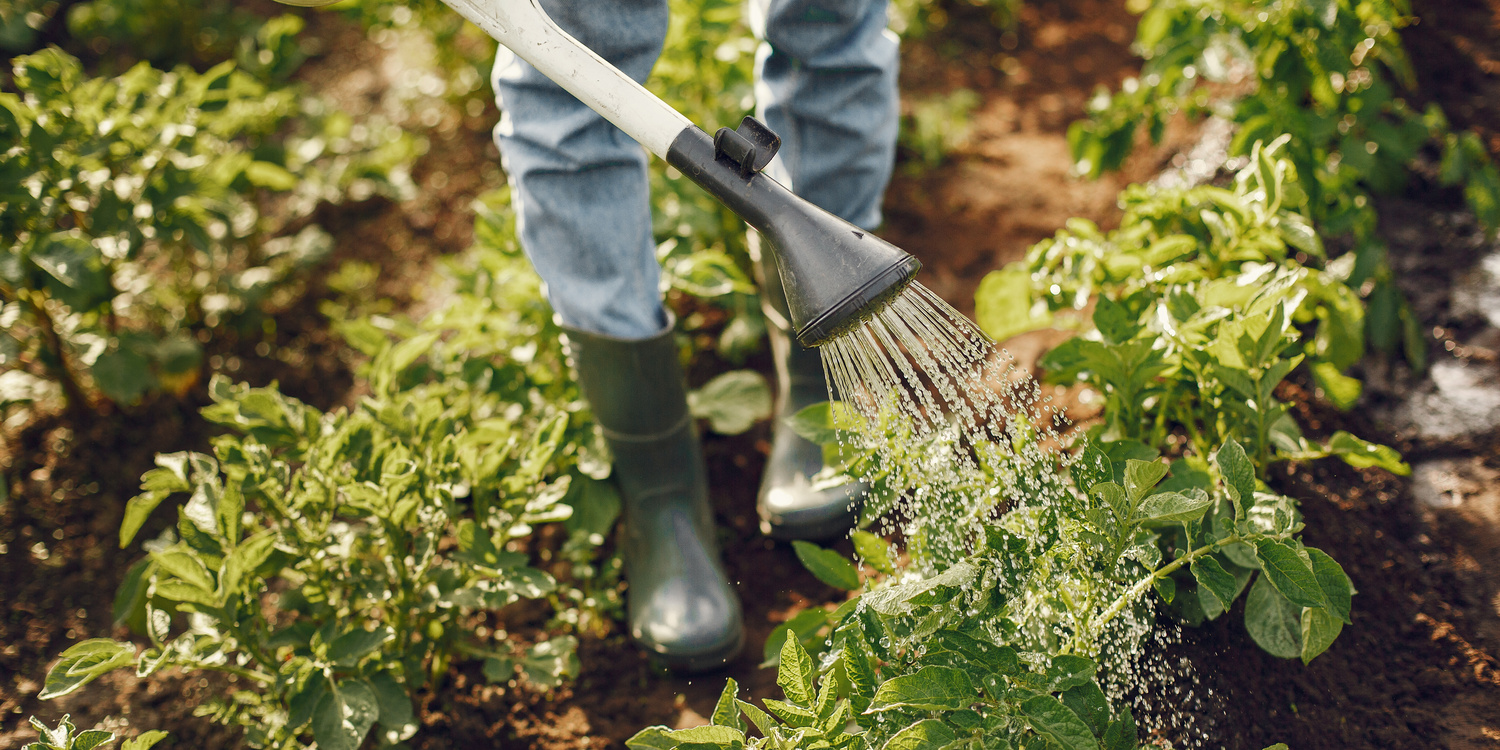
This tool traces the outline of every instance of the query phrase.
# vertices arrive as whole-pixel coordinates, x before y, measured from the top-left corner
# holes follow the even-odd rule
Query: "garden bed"
[[[1474,504],[1432,509],[1414,500],[1410,480],[1325,460],[1275,470],[1273,487],[1298,499],[1308,519],[1307,541],[1340,559],[1358,591],[1349,632],[1309,666],[1272,657],[1254,646],[1239,621],[1242,602],[1217,622],[1175,632],[1148,658],[1170,666],[1167,677],[1144,685],[1142,727],[1175,747],[1260,748],[1280,740],[1295,748],[1500,747],[1500,578],[1500,518],[1473,517]],[[1070,178],[1065,132],[1097,85],[1114,89],[1136,64],[1128,49],[1135,20],[1117,2],[1067,1],[1024,5],[1017,30],[1003,33],[984,22],[983,11],[953,3],[945,26],[906,46],[904,90],[914,99],[967,87],[979,93],[970,140],[935,170],[900,172],[888,195],[888,236],[924,261],[923,281],[968,312],[979,279],[1078,215],[1108,226],[1119,219],[1114,199],[1122,184],[1154,174],[1193,133],[1174,133],[1160,149],[1130,161],[1124,174],[1089,183]],[[77,639],[125,635],[108,624],[114,592],[133,555],[115,545],[121,512],[157,452],[206,449],[210,430],[195,413],[208,399],[200,387],[183,400],[162,397],[84,425],[46,416],[5,437],[9,499],[0,505],[0,644],[0,750],[30,740],[24,717],[72,712],[80,726],[100,722],[171,730],[179,747],[231,747],[234,733],[193,714],[193,707],[226,683],[169,674],[138,681],[119,672],[60,702],[38,702],[41,677],[58,652]],[[276,314],[276,358],[231,340],[209,344],[210,366],[258,386],[278,380],[284,392],[323,409],[351,401],[350,357],[328,330],[317,301],[338,296],[324,281],[345,260],[377,264],[373,295],[409,305],[437,258],[468,246],[470,201],[498,181],[494,151],[487,131],[496,114],[488,105],[477,115],[451,112],[426,134],[432,147],[412,171],[421,196],[400,205],[381,198],[322,212],[315,219],[334,235],[335,249],[297,303]],[[684,679],[656,671],[620,634],[582,640],[578,681],[547,693],[487,684],[476,666],[453,670],[438,693],[421,696],[419,748],[518,746],[538,748],[616,747],[648,723],[691,727],[712,714],[723,674]],[[767,424],[740,436],[706,439],[727,568],[745,604],[749,643],[744,656],[726,672],[757,697],[779,696],[774,670],[759,669],[760,645],[774,627],[806,607],[838,603],[845,594],[817,582],[790,551],[758,535],[753,496],[767,446]],[[1477,367],[1500,368],[1475,335],[1480,324],[1431,290],[1453,282],[1452,268],[1479,261],[1458,195],[1419,183],[1382,209],[1396,267],[1403,269],[1426,326],[1433,361],[1456,356],[1444,343],[1456,339]],[[1410,35],[1415,66],[1428,93],[1448,108],[1456,124],[1494,125],[1476,88],[1441,84],[1465,76],[1495,89],[1500,45],[1476,28],[1500,22],[1500,9],[1475,2],[1436,9]],[[1344,429],[1396,446],[1412,461],[1457,457],[1500,471],[1500,432],[1442,440],[1408,437],[1361,410],[1340,414],[1311,396],[1308,384],[1282,387],[1312,436]],[[326,45],[348,53],[311,62],[303,77],[329,81],[335,96],[379,98],[392,82],[375,72],[390,53],[330,16],[315,29]],[[1365,397],[1373,412],[1403,399],[1418,381],[1395,370]],[[1023,361],[1033,361],[1047,338],[1034,333],[1013,344]],[[508,628],[524,630],[530,614],[521,607],[503,612]],[[725,367],[709,362],[693,371],[700,382]],[[749,363],[768,373],[763,353]]]

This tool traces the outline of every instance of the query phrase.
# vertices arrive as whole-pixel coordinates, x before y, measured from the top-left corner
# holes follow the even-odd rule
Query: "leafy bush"
[[[1310,445],[1275,393],[1277,385],[1306,359],[1319,388],[1340,408],[1349,409],[1359,399],[1360,382],[1343,373],[1364,355],[1365,309],[1347,282],[1355,258],[1347,255],[1320,270],[1310,265],[1326,258],[1321,239],[1297,210],[1307,199],[1292,163],[1278,156],[1286,136],[1267,147],[1253,146],[1251,163],[1239,172],[1233,190],[1210,186],[1174,190],[1131,186],[1120,198],[1126,212],[1119,229],[1106,235],[1081,219],[1030,250],[1026,258],[986,277],[975,297],[979,324],[999,341],[1029,329],[1082,323],[1057,317],[1080,314],[1092,301],[1094,333],[1064,341],[1040,362],[1060,382],[1091,381],[1105,396],[1103,439],[1134,440],[1166,450],[1174,433],[1185,432],[1187,453],[1201,458],[1227,439],[1243,440],[1262,469],[1272,461],[1337,454],[1356,466],[1379,465],[1402,474],[1407,470],[1393,451],[1340,432],[1323,446]]]
[[[967,144],[972,127],[969,116],[980,101],[978,95],[970,89],[961,88],[945,94],[939,94],[911,102],[907,108],[900,138],[901,145],[917,157],[915,161],[908,163],[908,170],[915,171],[932,168],[941,164],[951,152]]]
[[[1296,539],[1302,527],[1294,500],[1257,488],[1254,466],[1238,444],[1230,441],[1216,451],[1210,470],[1158,461],[1139,443],[1087,443],[1063,477],[1044,467],[993,455],[985,475],[988,486],[1008,488],[1005,497],[974,508],[982,539],[969,556],[932,575],[902,575],[880,538],[861,533],[855,545],[870,566],[889,575],[860,582],[852,564],[831,551],[805,547],[798,554],[828,584],[860,591],[832,613],[814,609],[807,637],[785,637],[776,660],[786,701],[763,700],[764,710],[739,700],[732,682],[712,716],[717,729],[672,731],[649,727],[630,741],[632,747],[670,748],[694,742],[726,747],[892,747],[907,746],[1137,748],[1136,722],[1122,699],[1126,667],[1151,629],[1154,609],[1144,598],[1153,591],[1192,622],[1221,617],[1248,588],[1244,624],[1254,640],[1273,655],[1310,661],[1327,649],[1348,621],[1352,587],[1336,561]],[[889,458],[880,446],[854,457],[856,475],[882,477]],[[912,517],[919,534],[963,533]],[[749,717],[763,738],[747,739],[740,712]],[[1049,489],[1017,497],[1010,490],[1050,485]],[[822,424],[824,440],[836,425]]]
[[[1421,114],[1399,97],[1416,83],[1397,31],[1410,21],[1405,0],[1343,0],[1269,5],[1241,0],[1136,0],[1130,9],[1142,14],[1135,47],[1146,59],[1140,79],[1131,79],[1117,95],[1101,94],[1091,105],[1091,119],[1075,124],[1068,135],[1080,170],[1091,175],[1116,168],[1133,147],[1136,131],[1144,129],[1157,141],[1173,114],[1222,112],[1239,128],[1230,147],[1231,156],[1248,154],[1252,143],[1291,136],[1286,154],[1304,177],[1310,217],[1333,234],[1354,233],[1359,244],[1375,242],[1367,190],[1389,192],[1404,184],[1407,166],[1429,142],[1444,150],[1443,182],[1466,185],[1471,206],[1490,229],[1500,228],[1500,175],[1473,134],[1453,134],[1435,104]]]
[[[117,737],[111,732],[97,729],[78,732],[75,726],[71,723],[69,715],[64,715],[56,728],[49,729],[44,723],[34,717],[30,717],[30,722],[40,735],[39,741],[25,745],[21,750],[92,750],[112,742]],[[147,750],[166,737],[168,733],[156,730],[143,733],[136,737],[125,741],[120,750]]]
[[[37,377],[57,381],[74,408],[90,404],[94,389],[115,402],[130,403],[154,388],[182,389],[196,379],[201,357],[195,332],[256,311],[279,282],[326,254],[331,242],[316,227],[290,234],[290,221],[310,213],[318,202],[400,190],[413,144],[398,135],[355,125],[345,114],[321,112],[316,102],[300,102],[294,89],[269,87],[226,62],[199,74],[184,66],[167,73],[141,63],[117,78],[89,78],[75,58],[55,49],[14,59],[16,93],[0,93],[0,139],[15,146],[0,154],[0,232],[8,239],[0,269],[6,331],[0,338],[0,367],[10,371],[1,403],[36,390]]]
[[[344,335],[372,358],[362,377],[369,394],[355,408],[324,414],[274,390],[214,381],[204,417],[233,431],[214,440],[214,454],[163,454],[127,508],[120,541],[127,546],[160,503],[185,493],[176,524],[145,545],[149,555],[131,568],[117,598],[117,618],[145,631],[152,645],[137,656],[135,645],[96,638],[73,646],[49,674],[43,698],[64,695],[115,668],[133,666],[142,677],[167,667],[228,672],[252,686],[198,709],[222,722],[244,726],[252,747],[303,748],[310,737],[321,748],[356,748],[374,726],[381,747],[405,741],[416,731],[410,694],[440,681],[456,660],[479,660],[488,679],[504,682],[520,677],[545,689],[578,672],[571,631],[597,629],[618,613],[618,564],[595,559],[619,509],[591,421],[586,419],[536,288],[519,255],[484,252],[451,303],[419,323],[380,318],[343,322]],[[521,600],[542,600],[555,612],[547,637],[524,648],[482,615]],[[569,535],[559,550],[541,549],[533,534],[535,525],[561,521]]]
[[[1400,96],[1416,84],[1397,31],[1409,22],[1406,0],[1290,2],[1271,5],[1243,0],[1138,0],[1131,9],[1142,14],[1135,47],[1146,59],[1140,79],[1128,79],[1119,93],[1101,93],[1090,106],[1090,118],[1071,127],[1068,138],[1079,171],[1092,175],[1116,168],[1132,150],[1140,129],[1159,141],[1169,119],[1181,113],[1196,117],[1212,111],[1237,127],[1228,155],[1248,155],[1253,143],[1290,136],[1283,155],[1294,164],[1308,198],[1299,208],[1326,235],[1349,239],[1354,257],[1346,282],[1369,300],[1368,326],[1371,343],[1388,354],[1403,351],[1415,367],[1423,367],[1421,326],[1392,284],[1369,192],[1388,193],[1403,187],[1410,167],[1423,150],[1442,152],[1437,178],[1445,185],[1461,185],[1480,222],[1492,232],[1500,229],[1500,173],[1475,133],[1453,133],[1436,104],[1419,113]]]

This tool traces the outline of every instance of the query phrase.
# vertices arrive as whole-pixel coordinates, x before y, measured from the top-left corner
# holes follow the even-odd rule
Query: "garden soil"
[[[1355,748],[1500,748],[1500,513],[1458,503],[1436,508],[1413,501],[1411,480],[1323,461],[1279,470],[1273,484],[1302,501],[1309,541],[1340,560],[1358,588],[1353,623],[1329,651],[1307,666],[1266,656],[1245,636],[1241,604],[1214,623],[1174,631],[1152,661],[1176,666],[1139,695],[1147,737],[1172,746],[1257,750],[1280,740],[1296,750]],[[1119,0],[1057,0],[1025,4],[1013,32],[996,30],[984,10],[961,2],[946,4],[946,23],[904,46],[903,89],[909,104],[966,87],[980,94],[968,141],[935,169],[916,169],[907,154],[888,195],[886,235],[924,261],[923,281],[966,312],[980,279],[1078,215],[1108,226],[1119,219],[1114,196],[1127,181],[1150,178],[1193,138],[1192,128],[1174,127],[1162,147],[1141,150],[1123,173],[1090,183],[1070,177],[1064,132],[1098,86],[1114,87],[1137,66],[1128,48],[1135,24]],[[235,687],[224,680],[165,675],[141,681],[119,672],[58,703],[39,703],[40,681],[54,655],[79,638],[126,635],[109,625],[112,593],[134,553],[114,544],[120,513],[156,452],[206,448],[209,431],[194,412],[207,401],[200,386],[183,400],[163,399],[82,424],[46,417],[4,436],[0,461],[10,491],[0,514],[0,750],[19,747],[34,736],[21,726],[32,712],[51,720],[70,710],[80,725],[171,729],[176,747],[236,747],[238,735],[192,713],[194,705]],[[727,675],[756,697],[779,697],[772,670],[758,669],[762,642],[774,627],[808,606],[834,607],[843,595],[806,574],[789,549],[760,537],[752,506],[770,431],[764,423],[743,436],[706,438],[727,567],[745,604],[749,645],[726,673],[686,679],[658,671],[619,635],[583,639],[579,680],[548,694],[486,683],[474,668],[455,669],[439,692],[421,697],[422,748],[615,748],[642,726],[703,724]],[[336,252],[294,301],[274,312],[274,347],[230,337],[209,343],[212,368],[257,385],[278,379],[284,391],[323,409],[349,402],[353,367],[318,307],[388,297],[397,307],[420,306],[429,269],[470,242],[472,199],[501,181],[488,132],[494,108],[428,115],[427,150],[412,174],[422,194],[406,204],[379,199],[320,211],[316,219],[336,237]],[[1454,272],[1480,257],[1457,196],[1418,181],[1405,197],[1380,204],[1394,259],[1430,332],[1431,355],[1500,368],[1472,313],[1449,304]],[[1448,108],[1455,123],[1477,126],[1500,155],[1500,5],[1493,0],[1415,3],[1424,20],[1407,34],[1425,93]],[[1463,460],[1484,495],[1484,477],[1500,477],[1500,434],[1435,441],[1392,431],[1372,413],[1403,398],[1422,378],[1375,359],[1365,406],[1350,415],[1333,412],[1303,383],[1283,386],[1312,434],[1347,429],[1395,444],[1413,461]],[[419,106],[393,92],[407,85],[399,39],[376,44],[336,21],[324,19],[313,30],[338,56],[317,58],[304,73],[352,110]],[[380,272],[369,288],[350,291],[328,281],[345,260],[375,264]],[[1056,336],[1036,334],[1006,343],[1025,365]],[[506,614],[519,633],[528,625],[524,610]],[[700,381],[724,366],[709,362],[692,373]]]

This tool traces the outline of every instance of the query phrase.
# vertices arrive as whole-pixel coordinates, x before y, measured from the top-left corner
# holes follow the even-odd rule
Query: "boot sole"
[[[698,654],[687,655],[677,654],[651,653],[651,658],[665,665],[669,671],[680,674],[699,674],[727,669],[742,653],[745,641],[743,628],[736,635],[734,640],[722,647]]]
[[[858,510],[853,510],[825,520],[802,523],[786,523],[774,524],[762,516],[760,526],[763,535],[778,541],[821,541],[845,537],[854,529],[859,517]]]

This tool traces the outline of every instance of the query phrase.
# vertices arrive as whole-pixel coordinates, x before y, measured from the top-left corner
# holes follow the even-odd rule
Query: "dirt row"
[[[1150,736],[1172,747],[1260,748],[1280,740],[1295,748],[1500,747],[1500,609],[1496,537],[1475,502],[1437,509],[1414,501],[1411,480],[1328,461],[1288,469],[1276,487],[1303,502],[1310,542],[1341,560],[1357,586],[1355,624],[1310,667],[1269,657],[1248,641],[1237,609],[1214,623],[1170,634],[1150,659],[1172,668],[1143,700]],[[1119,219],[1114,195],[1128,181],[1153,175],[1192,132],[1134,159],[1124,174],[1086,183],[1070,176],[1064,132],[1097,86],[1114,86],[1134,71],[1134,19],[1118,0],[1061,0],[1023,5],[1015,30],[995,29],[983,9],[950,2],[946,26],[903,46],[903,90],[913,99],[967,87],[979,94],[970,142],[944,164],[928,171],[900,169],[887,197],[887,237],[924,261],[923,282],[967,311],[979,279],[1077,215],[1109,227]],[[0,465],[10,489],[0,517],[0,750],[31,740],[23,719],[71,711],[82,724],[171,729],[178,747],[235,747],[237,735],[192,714],[195,705],[233,685],[171,674],[141,682],[117,673],[67,701],[44,705],[35,698],[47,665],[65,646],[84,637],[124,635],[109,626],[112,593],[130,557],[113,543],[123,505],[156,452],[203,448],[209,435],[194,411],[205,401],[202,394],[117,412],[86,426],[45,418],[4,439]],[[472,199],[502,181],[488,131],[497,114],[486,104],[448,109],[426,133],[430,148],[413,170],[421,195],[405,205],[378,200],[321,213],[317,219],[336,237],[336,251],[299,304],[276,314],[275,357],[256,353],[256,341],[215,341],[212,353],[225,373],[260,385],[278,379],[285,391],[324,409],[346,401],[353,381],[349,357],[329,333],[316,303],[334,295],[325,280],[346,260],[374,263],[380,272],[364,296],[418,304],[432,263],[469,243]],[[547,695],[488,685],[472,667],[456,670],[442,693],[423,697],[421,747],[615,748],[644,725],[690,726],[710,713],[725,674],[686,680],[655,671],[619,634],[582,643],[580,679]],[[753,492],[768,444],[765,424],[739,437],[709,437],[706,445],[727,567],[745,604],[750,644],[744,657],[727,671],[756,697],[778,697],[773,672],[757,668],[761,643],[774,626],[808,606],[828,606],[841,596],[806,574],[789,550],[758,535]],[[1456,271],[1480,259],[1456,195],[1418,183],[1407,197],[1381,203],[1393,256],[1417,291],[1438,289],[1417,307],[1434,330],[1432,354],[1490,367],[1471,311],[1457,309],[1448,294]],[[1416,3],[1422,22],[1407,32],[1418,77],[1454,120],[1494,137],[1500,88],[1500,6],[1492,0]],[[1367,404],[1349,415],[1334,413],[1295,384],[1287,390],[1314,435],[1344,428],[1393,442],[1414,460],[1461,459],[1485,471],[1500,472],[1500,440],[1493,434],[1434,440],[1395,431],[1385,417],[1422,379],[1372,362]],[[349,111],[388,106],[404,82],[401,44],[375,44],[353,29],[328,20],[313,29],[337,55],[314,59],[307,71]],[[1042,344],[1028,340],[1011,343],[1023,361]],[[770,370],[763,353],[750,365]]]

